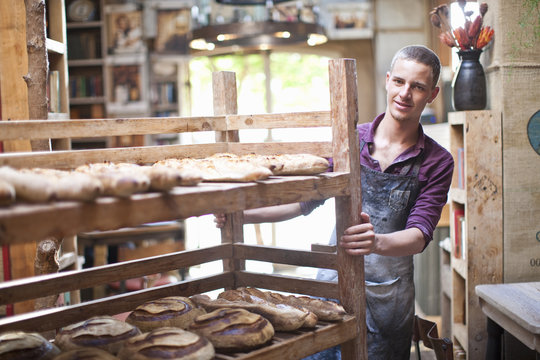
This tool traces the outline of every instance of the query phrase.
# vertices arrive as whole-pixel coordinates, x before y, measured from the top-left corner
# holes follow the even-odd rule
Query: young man
[[[451,155],[432,139],[425,135],[420,124],[420,116],[426,105],[434,100],[439,91],[437,84],[440,72],[440,62],[435,53],[423,46],[407,46],[396,53],[386,77],[387,105],[385,113],[378,115],[372,123],[358,125],[360,151],[362,194],[362,223],[349,227],[340,238],[339,245],[352,255],[365,255],[366,310],[369,359],[409,359],[414,313],[413,255],[422,252],[432,238],[433,232],[447,199],[454,165]],[[323,202],[308,202],[245,211],[245,223],[286,220],[302,214],[306,215]],[[331,349],[314,355],[313,359],[328,359],[339,358],[339,349]],[[338,279],[334,270],[320,270],[317,278],[334,281]],[[224,215],[216,215],[216,225],[221,228],[225,220]],[[336,243],[335,233],[329,243]]]

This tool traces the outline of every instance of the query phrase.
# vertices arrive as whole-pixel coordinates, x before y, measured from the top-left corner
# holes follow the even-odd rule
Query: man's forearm
[[[270,222],[277,222],[291,219],[298,216],[302,214],[301,212],[300,203],[289,204],[279,205],[262,208],[246,210],[244,212],[244,223],[248,224]]]
[[[423,233],[417,228],[411,228],[387,234],[376,234],[376,247],[374,252],[380,255],[391,256],[400,256],[413,255],[421,252],[425,245],[425,241]]]

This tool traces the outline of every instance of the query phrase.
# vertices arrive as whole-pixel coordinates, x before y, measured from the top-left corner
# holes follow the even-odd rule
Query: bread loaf
[[[211,342],[204,337],[192,332],[177,328],[171,327],[163,327],[128,339],[124,344],[118,355],[121,360],[140,360],[163,359],[188,360],[208,360],[213,358],[215,354],[214,348]]]
[[[95,163],[80,166],[75,169],[77,171],[93,175],[97,177],[102,183],[104,195],[123,197],[127,197],[133,194],[147,191],[150,186],[150,180],[147,175],[140,171],[139,166],[135,164],[131,164],[123,163],[119,164],[107,163]]]
[[[134,311],[130,313],[126,319],[127,322],[137,327],[144,332],[150,331],[157,328],[164,327],[177,327],[185,330],[196,317],[206,312],[204,309],[197,306],[188,297],[173,296],[155,300],[149,301],[137,307]]]
[[[16,192],[15,194],[15,189],[11,184],[6,181],[0,179],[0,206],[5,206],[10,204],[14,202],[15,200]]]
[[[119,360],[119,358],[109,353],[104,350],[97,348],[89,347],[84,348],[80,348],[67,351],[60,354],[56,356],[53,360]]]
[[[341,305],[333,301],[314,298],[306,296],[285,295],[274,292],[264,291],[264,292],[254,288],[249,287],[247,288],[240,288],[241,291],[263,297],[269,301],[278,304],[287,304],[293,306],[303,307],[316,314],[319,320],[328,321],[337,321],[342,320],[347,313]]]
[[[318,318],[314,313],[301,306],[292,306],[288,304],[280,303],[275,303],[268,300],[265,293],[257,289],[249,288],[255,290],[250,292],[245,290],[247,288],[240,288],[236,290],[227,290],[219,294],[217,298],[235,301],[245,301],[249,303],[257,304],[266,308],[279,308],[280,310],[292,312],[294,307],[306,314],[300,327],[308,328],[312,328],[316,326]],[[273,324],[275,329],[287,331],[281,324]],[[272,322],[273,320],[268,319]],[[261,315],[265,315],[261,313]]]
[[[208,338],[217,350],[225,352],[248,351],[263,346],[271,341],[274,334],[274,329],[270,322],[260,315],[250,312],[244,309],[240,309],[222,308],[209,313],[198,316],[190,326],[188,330],[195,332],[204,337]]]
[[[103,186],[97,177],[85,173],[79,172],[40,168],[35,168],[31,169],[20,170],[26,173],[31,173],[45,176],[50,180],[53,190],[55,199],[60,200],[91,201],[98,197],[103,192]]]
[[[99,316],[65,327],[58,332],[54,342],[64,351],[82,347],[96,347],[107,351],[112,354],[116,354],[119,350],[125,340],[141,333],[139,329],[132,325],[108,316]]]
[[[194,295],[190,298],[197,304],[203,307],[207,311],[212,311],[223,308],[245,309],[251,312],[261,315],[270,321],[276,331],[292,331],[302,327],[307,316],[307,313],[291,306],[278,306],[266,302],[264,303],[252,303],[242,300],[230,300],[223,298],[212,299],[206,295]]]
[[[192,186],[202,182],[202,176],[197,172],[189,171],[185,169],[178,168],[155,164],[151,166],[144,166],[143,169],[150,179],[151,183],[150,187],[152,190],[163,191],[167,191],[176,186]]]
[[[8,183],[14,187],[17,200],[32,202],[46,202],[51,200],[55,197],[54,186],[51,180],[46,176],[38,174],[29,173],[14,169],[8,166],[2,166],[0,169],[0,179]]]
[[[328,170],[329,166],[329,161],[322,157],[311,154],[290,154],[266,155],[248,154],[241,157],[250,161],[264,166],[271,170],[274,175],[313,175],[321,173]]]
[[[0,334],[0,360],[49,360],[54,358],[54,356],[60,353],[60,349],[56,346],[37,333],[15,332],[8,332],[6,333]]]

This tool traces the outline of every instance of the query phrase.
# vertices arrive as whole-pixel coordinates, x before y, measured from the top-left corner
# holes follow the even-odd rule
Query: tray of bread
[[[307,154],[257,155],[236,155],[229,153],[218,153],[204,158],[169,158],[145,165],[105,162],[80,165],[70,171],[48,168],[16,168],[8,166],[0,166],[0,205],[0,226],[4,229],[0,234],[0,244],[17,243],[50,237],[63,237],[91,231],[103,231],[161,221],[175,220],[212,213],[233,211],[275,204],[346,195],[348,190],[348,174],[329,172],[329,161],[323,157]],[[29,221],[38,222],[31,229],[26,226]]]
[[[299,295],[293,295],[261,290],[253,287],[243,287],[236,289],[223,291],[214,298],[204,294],[197,294],[189,297],[179,296],[170,296],[144,302],[131,311],[115,316],[94,316],[58,329],[54,338],[49,340],[36,332],[11,331],[0,334],[0,358],[35,359],[191,359],[195,360],[226,359],[269,359],[284,355],[289,351],[294,351],[294,358],[306,356],[315,351],[324,343],[323,338],[331,339],[342,333],[354,336],[353,318],[346,313],[342,306],[334,301]]]

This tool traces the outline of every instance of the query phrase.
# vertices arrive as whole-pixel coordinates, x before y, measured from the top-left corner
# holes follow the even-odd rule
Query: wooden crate
[[[222,244],[194,250],[190,250],[76,271],[41,276],[3,283],[0,287],[0,304],[9,304],[42,296],[50,295],[192,266],[221,259],[225,267],[222,273],[63,307],[43,310],[0,320],[0,331],[14,330],[49,331],[97,315],[124,313],[149,300],[172,295],[188,296],[213,290],[245,286],[339,299],[350,315],[338,323],[322,323],[313,331],[276,334],[271,345],[250,353],[218,355],[220,359],[252,359],[299,358],[341,343],[344,359],[366,359],[365,307],[363,259],[350,256],[338,248],[336,252],[289,250],[272,247],[243,244],[242,210],[265,206],[336,197],[336,224],[338,233],[359,220],[360,190],[358,144],[356,125],[358,118],[356,80],[354,60],[337,59],[329,63],[331,111],[296,113],[253,115],[236,115],[236,83],[233,73],[222,72],[214,75],[214,116],[185,118],[82,120],[40,122],[38,127],[26,121],[0,123],[0,139],[9,140],[21,137],[49,138],[153,134],[215,130],[218,143],[200,145],[174,145],[133,148],[5,154],[0,157],[0,165],[19,167],[50,167],[69,169],[85,163],[102,161],[148,163],[171,157],[204,157],[218,152],[274,154],[279,153],[310,153],[334,158],[334,171],[316,176],[283,176],[250,183],[204,183],[191,187],[177,187],[167,193],[148,193],[133,195],[129,200],[104,197],[88,203],[68,201],[43,204],[20,204],[0,209],[0,245],[26,243],[52,236],[64,237],[97,230],[103,231],[212,213],[228,213],[233,218],[222,232]],[[321,126],[332,127],[333,142],[265,143],[246,144],[238,142],[238,129],[303,127]],[[247,259],[294,265],[338,269],[339,283],[332,283],[303,278],[246,272],[243,265]]]

